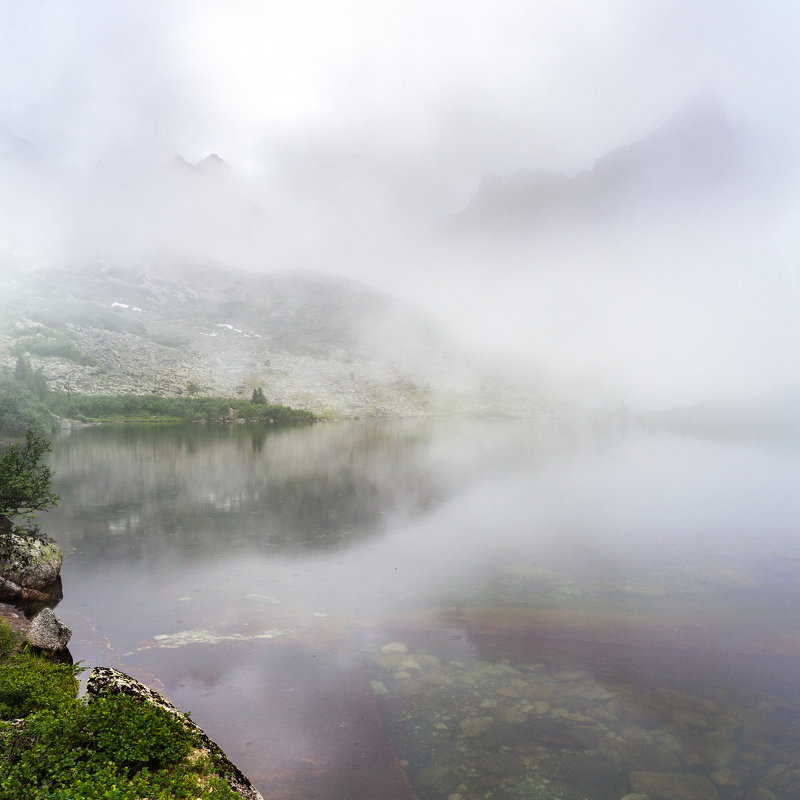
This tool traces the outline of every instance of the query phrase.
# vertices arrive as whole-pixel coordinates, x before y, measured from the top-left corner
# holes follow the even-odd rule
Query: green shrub
[[[209,781],[210,785],[204,788],[205,778],[214,775],[209,760],[194,766],[185,763],[194,746],[194,736],[166,711],[121,694],[97,699],[89,703],[74,701],[69,708],[56,713],[44,711],[31,715],[27,720],[23,731],[6,730],[0,737],[4,745],[4,767],[0,767],[0,800],[10,800],[24,797],[38,800],[62,798],[116,798],[120,800],[134,800],[138,798],[218,798],[228,800],[237,796],[218,781]]]
[[[23,725],[0,722],[0,800],[138,800],[143,797],[152,800],[235,800],[238,796],[215,774],[213,762],[206,756],[194,757],[195,734],[185,728],[178,719],[165,710],[124,695],[113,695],[86,702],[77,698],[76,667],[53,664],[28,653],[3,657],[0,667],[0,710],[5,720],[24,718]]]
[[[75,668],[69,665],[51,663],[28,653],[12,655],[0,669],[0,719],[6,720],[20,718],[39,711],[55,711],[67,708],[74,703],[77,692],[77,682],[75,676]]]
[[[228,415],[229,408],[234,410],[233,416],[254,420],[271,420],[276,423],[288,423],[311,422],[316,418],[310,412],[277,405],[257,404],[238,398],[214,397],[166,397],[158,395],[124,395],[110,396],[69,394],[62,392],[50,392],[47,398],[48,405],[52,412],[60,416],[72,419],[83,418],[89,420],[130,419],[138,420],[155,419],[191,420],[196,419],[214,420]]]
[[[54,428],[54,419],[46,405],[24,386],[20,384],[12,377],[0,375],[0,433],[11,435],[18,435],[24,433],[27,429],[32,429],[39,433],[50,433]]]

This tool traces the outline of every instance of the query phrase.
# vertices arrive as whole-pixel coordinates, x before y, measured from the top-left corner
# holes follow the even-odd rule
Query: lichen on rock
[[[44,590],[53,584],[59,576],[63,558],[61,548],[54,542],[32,536],[27,536],[14,533],[5,533],[0,536],[0,577],[22,588]]]

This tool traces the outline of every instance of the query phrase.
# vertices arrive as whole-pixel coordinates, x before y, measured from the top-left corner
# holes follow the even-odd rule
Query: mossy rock
[[[13,533],[3,533],[0,537],[0,578],[27,589],[44,590],[51,586],[59,576],[63,558],[61,548],[55,543],[31,536],[26,536]]]

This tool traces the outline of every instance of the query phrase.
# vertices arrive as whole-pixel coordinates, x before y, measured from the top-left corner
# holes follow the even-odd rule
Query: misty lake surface
[[[624,427],[600,429],[563,421],[344,421],[287,429],[245,425],[107,426],[75,430],[56,439],[52,459],[62,503],[42,523],[64,548],[63,599],[56,612],[74,631],[71,652],[87,666],[114,665],[160,690],[193,717],[269,798],[357,798],[618,800],[630,792],[653,798],[795,798],[800,796],[800,450],[797,441],[703,438]]]

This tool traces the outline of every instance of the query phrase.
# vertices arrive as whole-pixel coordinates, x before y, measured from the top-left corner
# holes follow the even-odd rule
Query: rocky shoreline
[[[72,664],[68,646],[72,633],[70,629],[58,620],[52,608],[61,596],[60,570],[62,562],[61,548],[52,541],[3,531],[0,535],[0,617],[19,638],[23,644],[47,659]],[[169,712],[191,735],[197,744],[188,759],[207,757],[213,765],[217,775],[243,800],[263,800],[262,795],[216,743],[189,718],[162,695],[118,670],[108,667],[96,666],[91,671],[85,688],[88,700],[115,695],[124,695]],[[22,719],[19,723],[23,731],[25,723]]]

